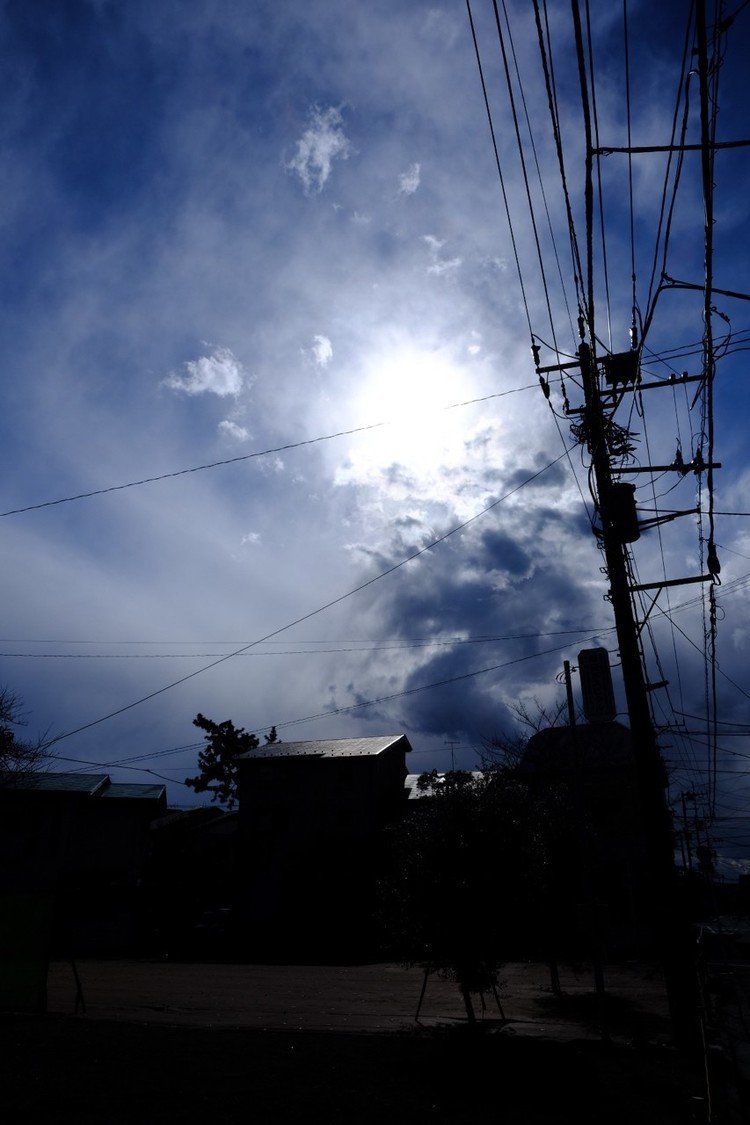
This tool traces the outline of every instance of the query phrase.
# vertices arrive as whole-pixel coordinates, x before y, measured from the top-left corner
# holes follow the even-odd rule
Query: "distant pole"
[[[683,831],[685,846],[685,851],[688,870],[692,873],[693,869],[690,836],[688,825],[687,806],[686,802],[689,794],[681,792],[681,801],[683,817]]]
[[[571,666],[569,660],[564,660],[564,675],[566,690],[567,704],[569,725],[572,729],[576,726],[576,722],[574,701],[572,687]]]
[[[445,744],[450,747],[451,755],[451,768],[452,772],[455,772],[455,761],[454,748],[462,746],[460,742],[453,740],[446,739]]]

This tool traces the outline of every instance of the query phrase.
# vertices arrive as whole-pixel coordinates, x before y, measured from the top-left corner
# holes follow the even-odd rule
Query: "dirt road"
[[[190,964],[141,961],[84,961],[76,964],[88,1017],[186,1026],[343,1031],[394,1031],[413,1029],[424,977],[421,969],[388,964],[343,966],[301,965]],[[515,962],[503,968],[500,995],[504,1016],[515,1033],[564,1039],[598,1038],[601,1009],[596,1003],[590,970],[563,969],[561,982],[566,995],[561,1003],[553,1000],[545,965]],[[610,971],[607,1016],[612,1034],[630,1039],[666,1036],[666,1005],[659,975],[647,969],[626,966]],[[430,975],[420,1011],[420,1024],[424,1027],[465,1024],[466,1013],[456,984]],[[51,964],[48,980],[48,1012],[68,1015],[75,1010],[76,987],[72,966],[64,961]],[[477,1017],[496,1024],[501,1015],[493,995],[486,995],[484,1012],[478,1000]]]

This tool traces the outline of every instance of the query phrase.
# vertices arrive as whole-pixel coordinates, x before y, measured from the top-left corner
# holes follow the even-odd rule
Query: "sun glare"
[[[357,477],[385,470],[396,462],[412,473],[429,476],[441,466],[454,464],[463,453],[466,420],[463,411],[444,408],[471,396],[470,381],[466,371],[440,353],[409,349],[381,357],[370,364],[356,399],[355,416],[362,425],[380,421],[389,423],[387,427],[362,436],[351,447],[351,473]]]

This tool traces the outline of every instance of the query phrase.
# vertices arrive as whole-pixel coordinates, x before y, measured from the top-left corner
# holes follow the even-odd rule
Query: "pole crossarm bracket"
[[[712,142],[705,146],[700,143],[657,145],[625,146],[599,146],[591,149],[592,155],[599,156],[606,156],[618,153],[626,154],[701,151],[706,147],[713,150],[737,148],[750,146],[750,139],[739,139],[734,141]]]
[[[580,369],[580,361],[573,361],[571,362],[546,366],[535,366],[535,374],[544,374],[575,369]]]
[[[672,288],[690,290],[701,292],[705,292],[705,283],[701,284],[684,281],[673,278],[665,272],[662,276],[665,288]],[[743,292],[719,288],[712,286],[711,293],[720,295],[740,300],[750,301],[750,294]]]
[[[686,475],[691,472],[700,472],[708,468],[717,469],[723,467],[721,462],[706,462],[701,460],[688,462],[681,464],[676,463],[659,465],[643,466],[627,466],[619,467],[614,471],[618,474],[661,472],[676,471]]]
[[[638,381],[632,384],[620,384],[617,390],[602,392],[601,397],[603,401],[615,400],[623,391],[639,391],[660,388],[673,387],[692,382],[705,380],[705,375],[688,375],[686,372],[680,375],[672,374],[668,378],[649,382]]]
[[[660,592],[662,589],[690,584],[709,582],[714,582],[714,576],[710,574],[678,579],[664,580],[648,583],[637,584],[630,587],[631,593],[652,590],[656,590]]]
[[[689,509],[667,513],[651,518],[639,519],[638,524],[639,530],[644,531],[673,521],[687,515],[696,515],[699,511],[698,507]]]

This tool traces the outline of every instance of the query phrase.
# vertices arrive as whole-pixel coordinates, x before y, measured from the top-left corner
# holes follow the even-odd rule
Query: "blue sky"
[[[447,765],[453,740],[457,764],[473,765],[482,740],[508,724],[515,701],[555,698],[561,663],[592,642],[615,650],[601,562],[583,508],[588,486],[579,448],[561,460],[570,422],[554,417],[538,386],[465,5],[449,2],[150,2],[5,3],[0,14],[2,175],[0,332],[5,394],[0,422],[3,512],[307,441],[264,456],[4,518],[2,681],[24,695],[31,729],[61,734],[96,724],[55,744],[57,754],[104,764],[196,744],[195,712],[255,729],[276,723],[285,739],[406,731],[415,747],[414,768]],[[633,142],[653,145],[669,140],[687,5],[629,3]],[[490,2],[474,0],[473,8],[533,330],[549,345],[550,333]],[[716,297],[715,333],[735,333],[716,382],[717,510],[747,510],[747,390],[741,346],[746,304]],[[719,646],[719,695],[722,720],[745,721],[750,540],[742,517],[722,517]],[[567,296],[576,312],[564,213],[531,5],[512,2],[508,10]],[[741,149],[716,156],[715,285],[750,290],[747,259],[748,157]],[[613,351],[629,347],[631,267],[627,160],[614,155],[601,162]],[[654,642],[672,694],[657,704],[659,722],[705,710],[701,606],[673,614],[685,636],[655,617]],[[604,144],[626,144],[622,8],[591,5],[599,129]],[[576,220],[582,232],[582,127],[569,6],[549,5],[565,152]],[[680,438],[686,455],[697,426],[685,400],[658,390],[643,396],[645,421],[627,406],[617,418],[639,432],[639,463],[671,462]],[[698,160],[684,162],[666,268],[680,280],[703,281],[703,231]],[[665,157],[639,156],[632,161],[638,302],[645,309],[665,166]],[[643,537],[633,550],[641,578],[676,577],[699,573],[697,521],[689,517]],[[742,10],[729,30],[720,86],[719,137],[749,136],[743,79],[750,15]],[[701,340],[701,295],[671,292],[660,297],[648,344],[655,353]],[[200,669],[341,597],[470,519],[442,544],[337,605],[206,671]],[[694,507],[696,477],[637,481],[643,506]],[[539,211],[553,319],[561,351],[575,349],[543,213]],[[675,742],[676,789],[705,785],[706,748]],[[725,814],[743,809],[745,739],[731,737],[721,761],[733,788]],[[194,749],[135,764],[174,779],[172,801],[191,799],[178,782],[194,770]],[[600,242],[597,234],[597,331],[609,346]],[[483,670],[492,671],[335,715],[333,711]],[[692,84],[689,140],[698,137],[697,84]],[[697,587],[671,592],[670,608],[695,599]],[[313,439],[381,422],[386,426],[321,442]],[[652,679],[662,679],[649,638],[646,654]],[[647,370],[662,379],[670,368],[654,360]],[[114,776],[150,777],[114,767]]]

